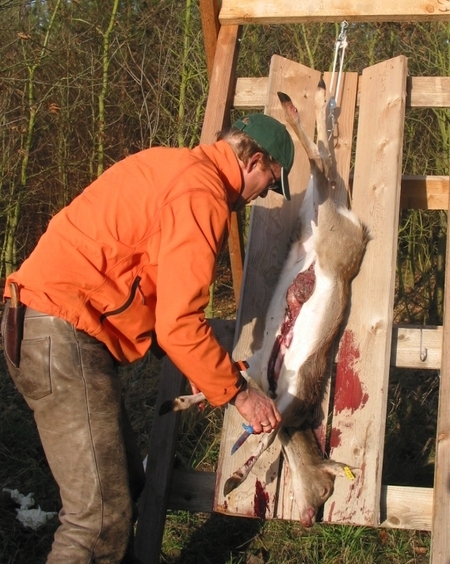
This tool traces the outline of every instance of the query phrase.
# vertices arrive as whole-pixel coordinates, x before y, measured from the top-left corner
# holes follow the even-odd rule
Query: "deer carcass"
[[[344,474],[345,465],[329,460],[323,460],[312,429],[313,416],[323,397],[330,348],[339,330],[347,305],[351,281],[359,270],[369,237],[367,229],[350,210],[334,203],[329,175],[331,162],[326,126],[326,90],[322,80],[315,94],[317,130],[317,145],[306,135],[294,105],[287,94],[278,93],[287,121],[298,136],[308,155],[311,168],[311,176],[299,214],[299,224],[267,312],[262,346],[247,362],[246,376],[273,398],[282,417],[282,422],[271,434],[261,435],[253,454],[225,483],[224,496],[228,494],[245,480],[258,459],[278,434],[295,486],[293,493],[299,509],[301,523],[306,527],[314,525],[317,511],[333,492],[335,475]],[[202,393],[189,399],[177,398],[175,410],[202,399]]]

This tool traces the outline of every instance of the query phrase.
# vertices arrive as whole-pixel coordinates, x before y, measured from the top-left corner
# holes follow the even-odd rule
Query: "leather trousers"
[[[102,343],[61,319],[27,308],[24,319],[19,368],[8,362],[8,368],[17,388],[33,411],[40,438],[51,470],[60,490],[62,506],[59,516],[61,524],[55,534],[51,552],[47,560],[47,564],[108,564],[134,561],[130,553],[133,524],[136,517],[133,510],[136,501],[143,488],[145,477],[141,459],[121,397],[121,386],[115,360]],[[5,335],[7,314],[5,310],[2,322],[2,335]]]

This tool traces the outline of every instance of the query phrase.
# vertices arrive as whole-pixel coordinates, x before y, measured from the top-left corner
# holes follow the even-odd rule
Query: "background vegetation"
[[[0,280],[19,266],[38,241],[51,216],[74,198],[85,186],[116,161],[151,145],[193,146],[199,139],[208,87],[198,3],[192,0],[0,0]],[[429,537],[427,533],[316,525],[311,531],[304,531],[297,523],[270,522],[173,512],[168,517],[161,561],[173,563],[354,563],[416,563],[428,561]],[[432,486],[438,381],[437,372],[397,371],[392,373],[386,449],[385,483]],[[400,222],[395,321],[435,324],[442,323],[442,300],[447,219],[445,212],[403,210]],[[0,486],[34,494],[38,504],[46,511],[59,511],[58,492],[48,470],[29,410],[12,386],[2,363],[0,367]],[[410,24],[351,24],[345,69],[354,71],[402,53],[408,57],[411,76],[448,76],[450,68],[450,24]],[[274,52],[320,70],[329,70],[339,26],[331,24],[279,26],[247,26],[243,31],[238,68],[238,76],[266,76]],[[450,111],[409,109],[405,128],[404,173],[449,175]],[[37,531],[26,530],[15,518],[15,507],[6,493],[0,499],[0,564],[44,563],[56,524],[55,520]],[[147,358],[123,372],[125,397],[142,450],[146,454],[160,365],[155,359]],[[221,409],[184,416],[179,454],[187,465],[204,470],[215,470],[221,426]],[[226,252],[221,258],[214,305],[217,317],[233,317],[235,312]]]

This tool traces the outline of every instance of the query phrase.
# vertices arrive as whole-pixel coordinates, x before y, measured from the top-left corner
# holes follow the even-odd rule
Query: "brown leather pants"
[[[32,409],[44,450],[53,475],[60,488],[62,507],[59,516],[61,524],[57,530],[48,560],[49,564],[75,564],[132,562],[133,558],[127,549],[130,545],[134,520],[133,507],[143,487],[144,475],[141,459],[121,397],[121,385],[113,357],[102,343],[75,328],[64,320],[26,308],[23,338],[20,351],[20,365],[18,370],[8,361],[8,367],[17,388]],[[5,335],[6,310],[2,322],[2,335]]]

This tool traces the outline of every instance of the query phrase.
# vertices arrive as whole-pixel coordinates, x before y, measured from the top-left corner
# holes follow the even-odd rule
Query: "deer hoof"
[[[167,400],[160,406],[159,413],[160,416],[168,413],[172,412],[174,407],[174,403],[173,400]]]
[[[224,496],[228,495],[242,483],[242,477],[237,476],[233,474],[226,482],[223,490]]]

